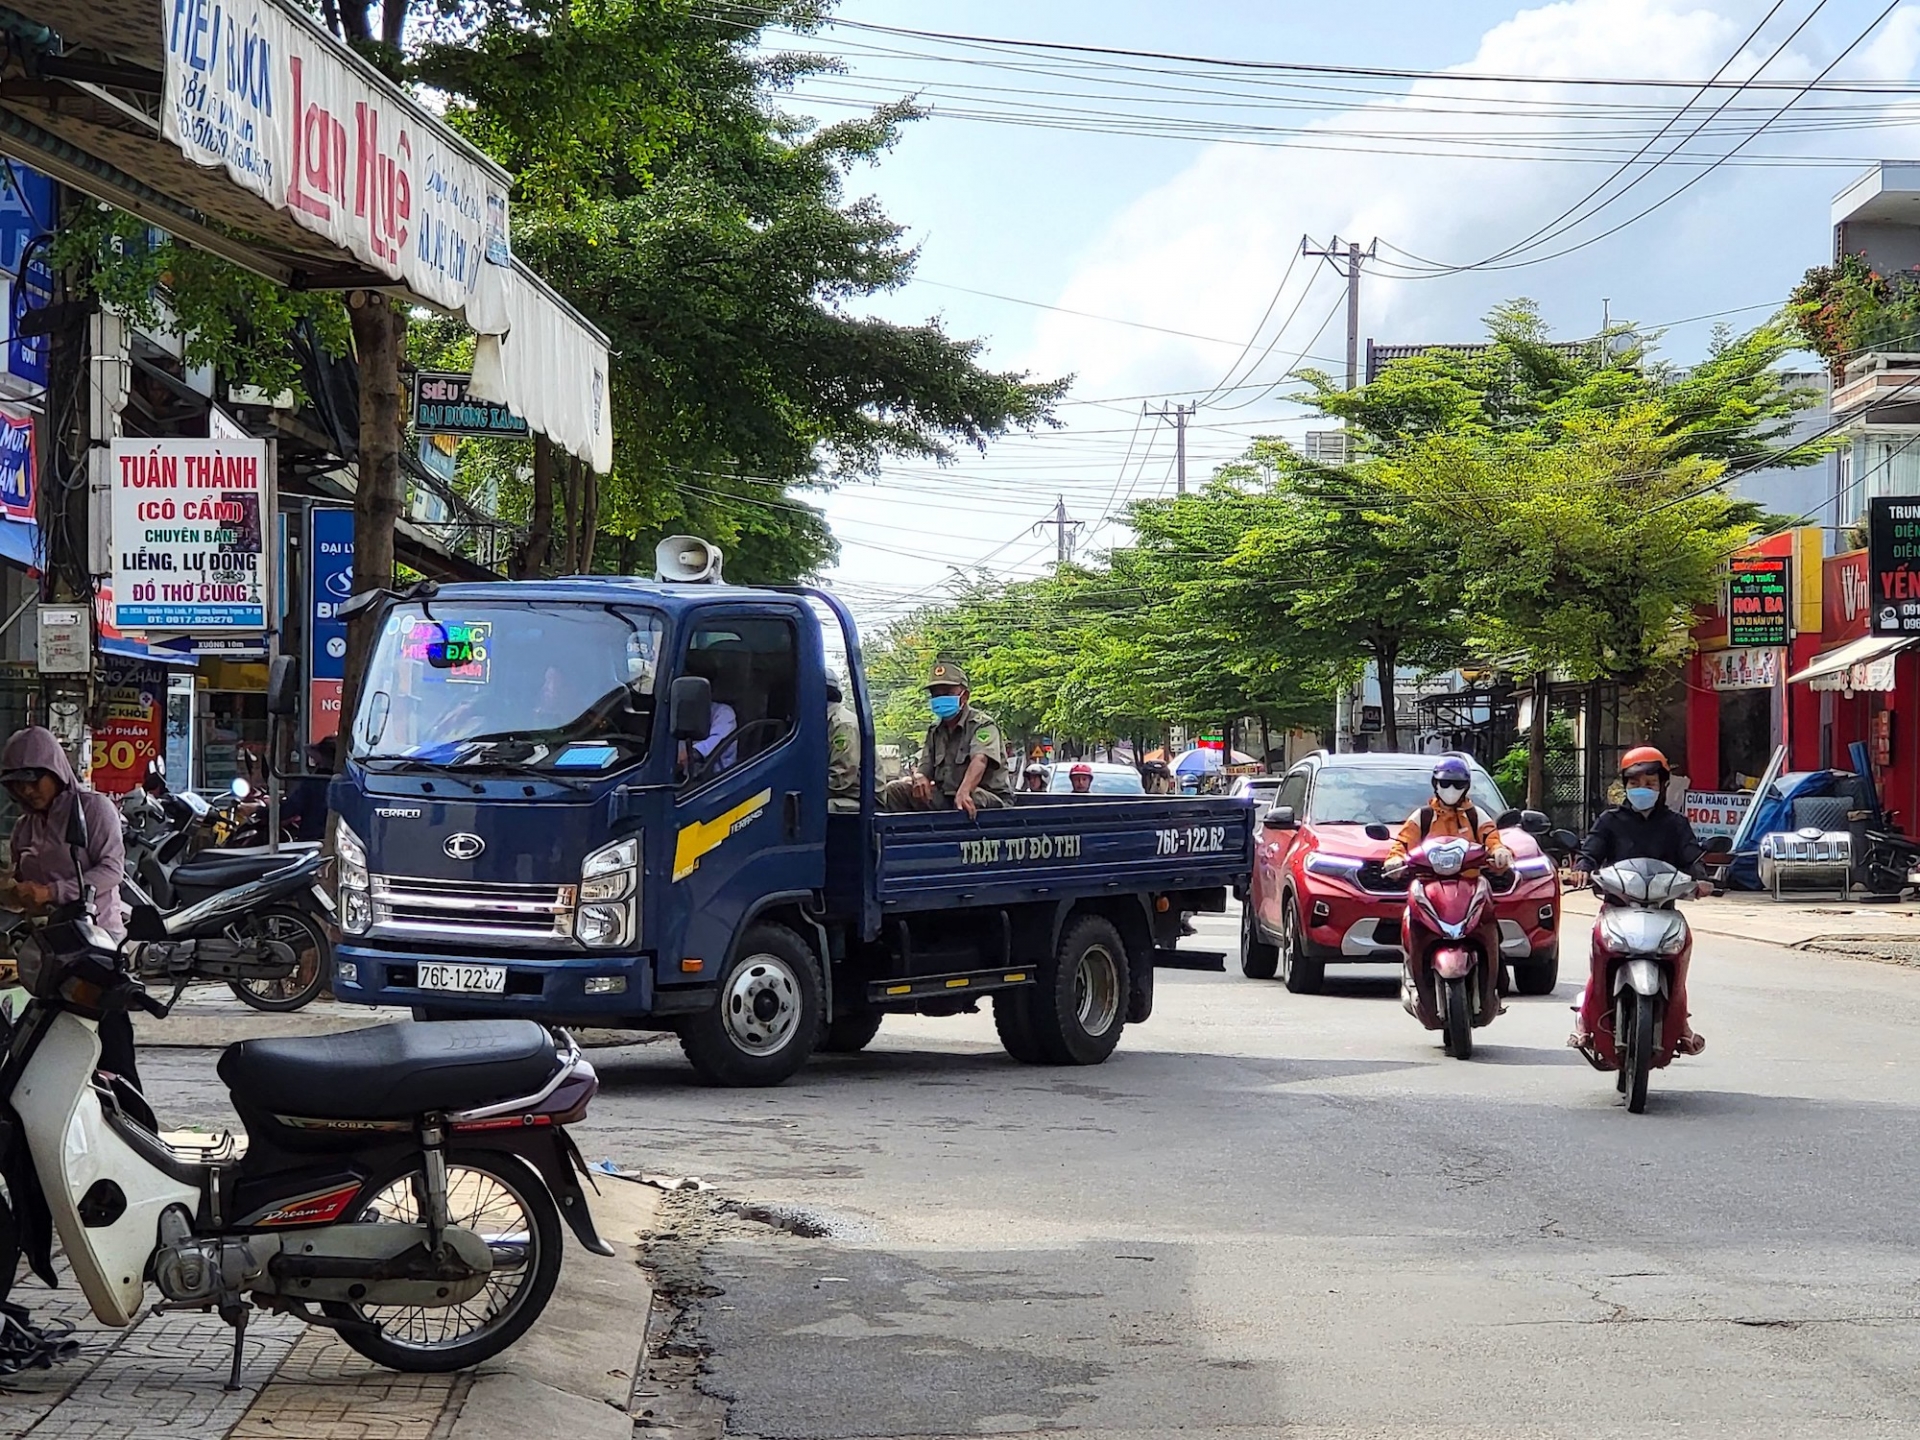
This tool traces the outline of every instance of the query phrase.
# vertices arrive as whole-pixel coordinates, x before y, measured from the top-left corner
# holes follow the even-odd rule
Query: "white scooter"
[[[51,1286],[53,1232],[96,1319],[116,1328],[133,1323],[152,1283],[162,1298],[157,1310],[216,1310],[237,1332],[228,1387],[237,1387],[250,1306],[334,1329],[358,1353],[397,1371],[440,1372],[469,1368],[511,1346],[541,1313],[559,1276],[562,1218],[593,1254],[615,1253],[596,1233],[578,1178],[586,1169],[563,1126],[583,1118],[598,1078],[571,1040],[524,1020],[397,1024],[323,1037],[246,1041],[226,1049],[217,1068],[248,1131],[244,1150],[230,1138],[188,1149],[165,1142],[138,1092],[99,1073],[98,1019],[117,1010],[168,1011],[128,969],[151,947],[179,980],[180,947],[137,943],[166,933],[151,911],[137,911],[124,949],[93,921],[90,895],[35,929],[13,916],[8,931],[22,983],[34,998],[13,1027],[0,1073],[0,1167],[16,1213],[11,1228],[36,1274]],[[76,805],[67,843],[85,852],[84,816]],[[15,1257],[0,1253],[8,1281]]]

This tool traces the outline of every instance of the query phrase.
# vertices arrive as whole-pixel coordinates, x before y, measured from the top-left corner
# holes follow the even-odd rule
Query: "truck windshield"
[[[609,605],[433,601],[396,606],[388,615],[374,650],[351,732],[355,759],[445,767],[529,769],[575,774],[600,772],[644,757],[650,735],[662,621],[654,612]]]

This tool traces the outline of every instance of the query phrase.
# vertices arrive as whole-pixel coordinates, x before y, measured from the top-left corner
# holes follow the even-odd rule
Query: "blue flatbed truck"
[[[552,581],[426,586],[368,598],[376,638],[351,728],[348,760],[329,797],[339,816],[340,925],[334,992],[344,1002],[411,1007],[417,1019],[523,1014],[546,1023],[675,1031],[699,1075],[720,1085],[776,1085],[818,1049],[861,1050],[889,1013],[958,1014],[990,1001],[1004,1048],[1027,1064],[1099,1064],[1152,1009],[1156,955],[1173,949],[1184,913],[1216,911],[1249,877],[1252,811],[1230,800],[1032,796],[998,812],[877,813],[873,732],[853,617],[828,592],[582,576]],[[830,807],[823,613],[842,629],[863,760],[859,801]]]

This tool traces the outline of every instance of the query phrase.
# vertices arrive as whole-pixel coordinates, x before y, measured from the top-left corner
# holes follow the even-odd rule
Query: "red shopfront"
[[[1765,538],[1734,556],[1736,564],[1774,562],[1786,584],[1783,622],[1769,644],[1731,643],[1750,637],[1739,633],[1724,592],[1718,609],[1693,628],[1696,651],[1686,667],[1686,754],[1674,758],[1676,771],[1688,777],[1690,790],[1705,792],[1735,792],[1749,787],[1764,771],[1775,750],[1784,743],[1796,757],[1804,749],[1811,755],[1819,742],[1821,700],[1804,685],[1789,684],[1789,677],[1811,663],[1823,648],[1823,536],[1818,527],[1805,527]]]
[[[1920,821],[1920,746],[1915,746],[1913,725],[1920,722],[1920,662],[1907,639],[1869,634],[1870,576],[1866,549],[1831,557],[1823,566],[1823,620],[1820,651],[1789,677],[1790,688],[1815,698],[1818,715],[1815,744],[1793,746],[1790,769],[1854,769],[1850,746],[1864,743],[1884,808],[1897,812],[1906,827]]]

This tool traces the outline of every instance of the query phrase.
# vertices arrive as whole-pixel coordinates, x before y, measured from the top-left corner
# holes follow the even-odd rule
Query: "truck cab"
[[[410,1007],[418,1019],[522,1013],[545,1023],[674,1030],[703,1076],[723,1084],[777,1084],[819,1046],[859,1048],[887,1010],[978,1004],[974,996],[1035,985],[1081,889],[1127,926],[1104,990],[1118,989],[1120,1011],[1098,1045],[1040,1047],[1057,1062],[1104,1058],[1128,1017],[1146,1018],[1155,934],[1169,945],[1168,909],[1218,908],[1251,863],[1246,809],[1227,803],[1032,797],[1047,804],[982,815],[876,815],[873,730],[852,618],[825,593],[583,576],[550,581],[451,585],[384,598],[369,622],[377,631],[330,802],[338,815],[340,944],[334,990],[341,1001]],[[828,706],[821,610],[844,629],[849,700],[860,720],[863,780],[857,813],[828,814]],[[1171,864],[1164,830],[1180,849],[1190,828],[1201,836],[1192,864]],[[1219,810],[1219,833],[1173,811],[1197,805]]]

